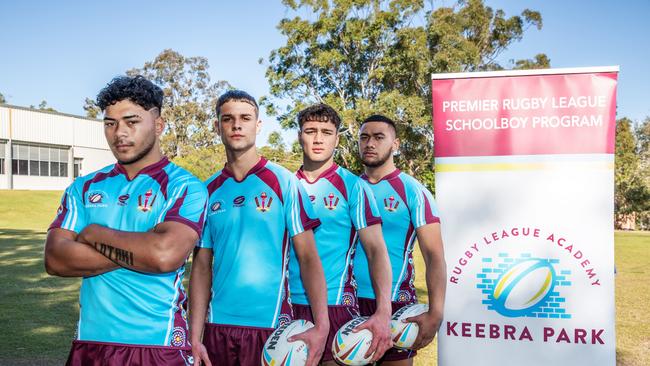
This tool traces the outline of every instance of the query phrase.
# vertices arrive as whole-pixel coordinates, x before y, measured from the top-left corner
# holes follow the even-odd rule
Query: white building
[[[0,105],[0,189],[63,190],[78,176],[92,172],[115,162],[104,136],[102,121],[78,116],[54,112],[49,112],[8,105]]]

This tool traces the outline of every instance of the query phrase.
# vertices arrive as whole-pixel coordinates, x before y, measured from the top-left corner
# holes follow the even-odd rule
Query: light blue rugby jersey
[[[382,223],[374,197],[367,184],[357,176],[345,169],[335,164],[325,171],[315,181],[310,182],[300,169],[296,174],[309,195],[316,215],[321,220],[321,225],[315,233],[315,239],[319,255],[321,259],[326,279],[328,296],[328,305],[340,305],[357,306],[355,285],[353,273],[353,267],[355,252],[358,241],[357,231],[372,225]],[[294,303],[306,305],[308,301],[300,275],[300,270],[295,253],[292,249],[292,257],[290,263],[290,284],[291,298]]]
[[[88,224],[98,224],[116,230],[132,232],[146,232],[163,222],[174,221],[188,225],[200,235],[202,231],[207,197],[207,191],[201,182],[188,172],[163,158],[162,160],[143,169],[131,181],[120,164],[112,165],[77,179],[65,190],[57,216],[50,228],[61,228],[80,233]],[[95,276],[83,278],[80,293],[80,315],[76,340],[129,344],[180,347],[188,347],[186,309],[187,297],[182,284],[184,265],[174,271],[161,274],[148,274],[122,268]]]
[[[212,291],[207,322],[215,324],[272,328],[291,320],[293,316],[288,286],[288,270],[290,239],[307,230],[317,227],[321,223],[314,215],[307,195],[295,176],[285,168],[261,158],[242,181],[237,181],[226,167],[206,181],[209,198],[204,234],[199,246],[213,250],[213,270]]]
[[[417,299],[414,285],[415,273],[412,254],[414,241],[416,237],[416,229],[427,224],[440,222],[437,208],[433,197],[429,190],[414,178],[396,169],[375,184],[368,182],[370,187],[374,194],[383,221],[382,232],[387,245],[392,271],[392,281],[391,302],[414,303]],[[358,285],[358,296],[362,298],[376,298],[371,284],[366,254],[361,247],[355,262],[355,274]],[[367,181],[367,176],[362,174],[361,178]]]

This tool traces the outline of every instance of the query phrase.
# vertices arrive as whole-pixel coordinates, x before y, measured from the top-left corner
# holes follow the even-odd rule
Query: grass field
[[[42,248],[46,229],[54,216],[61,192],[0,191],[0,284],[0,322],[3,326],[3,340],[0,344],[0,365],[59,365],[64,363],[73,336],[78,314],[78,291],[80,280],[49,277],[43,269]],[[650,233],[634,232],[616,232],[616,274],[617,364],[627,366],[650,365],[650,317],[647,312],[650,296],[649,286],[650,278]],[[420,352],[415,364],[419,366],[436,365],[436,342]],[[423,279],[420,274],[416,283],[421,300],[425,300]],[[416,268],[422,268],[422,261],[418,254],[416,258]]]

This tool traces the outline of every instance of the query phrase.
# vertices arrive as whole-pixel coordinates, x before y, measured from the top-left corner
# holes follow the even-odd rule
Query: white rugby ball
[[[411,322],[404,322],[405,319],[419,315],[428,311],[429,309],[428,304],[413,304],[402,307],[395,312],[391,320],[391,335],[395,348],[406,349],[410,349],[414,343],[419,331],[419,327],[417,323]]]
[[[332,353],[335,360],[346,365],[367,365],[370,361],[371,357],[365,359],[365,355],[369,348],[372,342],[373,335],[368,329],[364,329],[358,332],[353,332],[354,329],[368,320],[368,317],[357,317],[344,324],[337,332],[332,343]]]
[[[315,325],[309,321],[300,319],[283,325],[274,330],[265,343],[262,354],[261,362],[262,366],[301,366],[305,365],[308,355],[308,348],[303,341],[288,342],[288,338],[292,336],[303,332],[313,327]]]

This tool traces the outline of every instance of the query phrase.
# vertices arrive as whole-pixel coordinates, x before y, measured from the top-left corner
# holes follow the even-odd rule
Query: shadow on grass
[[[72,279],[52,277],[45,272],[43,262],[43,245],[46,232],[0,228],[0,303],[0,322],[4,328],[3,342],[0,342],[0,364],[4,364],[8,361],[18,364],[62,364],[66,358],[74,333],[78,316],[78,291],[81,279],[76,278]]]

